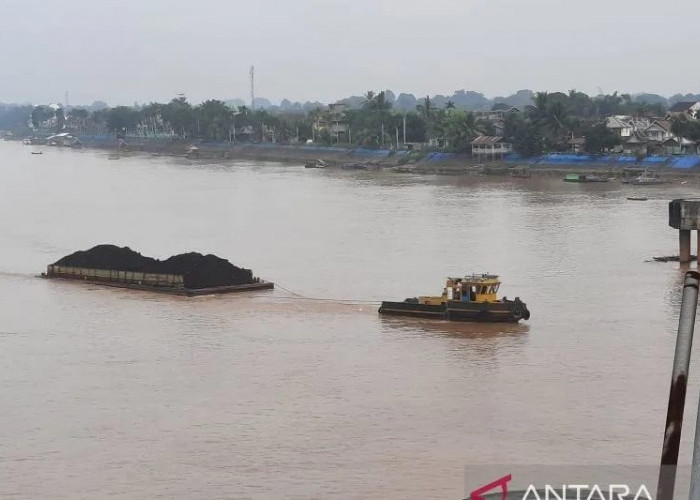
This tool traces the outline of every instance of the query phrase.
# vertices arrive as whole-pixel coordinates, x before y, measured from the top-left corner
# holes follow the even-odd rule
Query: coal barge
[[[86,251],[79,251],[69,255],[48,266],[46,273],[41,273],[43,278],[72,280],[101,285],[189,296],[250,291],[274,288],[274,283],[256,278],[250,269],[239,268],[228,261],[214,255],[204,255],[194,252],[176,255],[162,261],[144,256],[127,247],[120,247],[112,245],[99,245]]]
[[[497,275],[485,274],[474,274],[459,278],[447,278],[445,286],[441,296],[422,296],[414,298],[408,298],[401,302],[383,301],[378,311],[380,314],[389,315],[408,316],[420,318],[439,319],[451,321],[478,322],[501,322],[516,323],[522,319],[529,320],[530,314],[525,303],[517,296],[514,300],[498,299],[497,293],[501,283]]]

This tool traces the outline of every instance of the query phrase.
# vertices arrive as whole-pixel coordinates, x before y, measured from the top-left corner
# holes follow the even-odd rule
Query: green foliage
[[[616,134],[606,127],[605,123],[603,122],[588,127],[584,132],[586,140],[586,150],[591,153],[605,153],[621,143],[621,138]]]
[[[506,140],[512,143],[515,150],[524,156],[528,157],[542,154],[545,148],[545,137],[540,134],[535,123],[532,122],[532,118],[527,115],[511,114],[506,117],[505,122],[504,136]]]
[[[69,111],[68,117],[83,120],[88,118],[89,114],[89,113],[86,109],[82,108],[74,108]]]
[[[107,129],[111,132],[117,132],[135,130],[138,119],[138,112],[133,108],[125,106],[118,106],[109,110],[107,114],[106,121]]]
[[[406,142],[421,142],[425,140],[427,129],[427,125],[424,119],[416,113],[406,113]]]
[[[196,119],[199,125],[199,135],[206,138],[214,140],[228,140],[230,135],[230,130],[233,125],[233,110],[227,106],[224,102],[217,100],[207,100],[195,109]]]
[[[184,97],[179,97],[172,100],[162,108],[162,117],[180,137],[185,138],[195,135],[197,124],[194,110]]]
[[[33,110],[33,106],[8,106],[0,105],[0,130],[10,131],[14,133],[21,134],[29,132],[29,120]]]
[[[461,152],[467,152],[471,150],[471,142],[479,135],[483,132],[475,117],[474,113],[460,110],[454,110],[450,112],[442,112],[437,114],[435,118],[435,129],[439,136],[447,140],[449,145],[454,151]]]
[[[54,117],[54,111],[51,107],[47,106],[37,106],[32,110],[31,117],[31,121],[34,129],[39,129],[42,123]]]
[[[406,142],[427,142],[428,138],[444,141],[449,149],[459,152],[470,152],[473,139],[481,134],[496,135],[501,125],[491,120],[479,120],[476,114],[463,110],[468,99],[484,98],[473,93],[458,92],[451,96],[427,96],[416,101],[412,96],[399,95],[398,110],[393,107],[394,95],[386,92],[369,90],[344,112],[332,111],[320,105],[313,109],[311,103],[294,107],[288,102],[277,110],[250,109],[239,103],[208,100],[194,107],[182,96],[165,103],[151,103],[138,109],[122,106],[90,113],[83,109],[72,109],[66,120],[59,111],[55,121],[56,128],[77,130],[81,133],[105,134],[108,130],[153,136],[173,136],[188,140],[288,142],[313,140],[323,144],[346,143],[370,147],[399,147],[405,138]],[[524,93],[522,102],[532,102],[532,106],[523,106],[519,113],[512,113],[504,102],[493,107],[495,111],[504,111],[504,135],[517,152],[530,156],[553,150],[569,150],[568,140],[573,135],[586,137],[588,150],[592,152],[606,151],[618,144],[620,140],[600,123],[602,117],[618,114],[640,116],[661,116],[665,111],[663,98],[649,94],[643,99],[617,93],[592,97],[574,90],[564,93]],[[54,110],[46,105],[26,109],[20,118],[11,118],[0,106],[0,128],[7,128],[3,123],[31,122],[36,129],[54,117]],[[700,122],[676,121],[673,125],[675,134],[700,141]],[[339,125],[338,136],[331,137],[330,129]]]
[[[64,129],[65,125],[65,117],[64,113],[63,108],[60,108],[56,110],[55,115],[57,120],[56,127],[56,132],[60,132]]]
[[[681,137],[695,141],[700,141],[700,121],[694,120],[690,120],[683,118],[677,118],[672,121],[671,130],[676,136]]]

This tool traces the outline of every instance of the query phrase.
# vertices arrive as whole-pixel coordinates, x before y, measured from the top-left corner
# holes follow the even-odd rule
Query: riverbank
[[[641,159],[622,155],[599,156],[567,154],[551,154],[536,158],[521,158],[516,155],[500,160],[480,161],[471,155],[427,150],[415,151],[322,146],[314,144],[284,145],[271,143],[257,144],[246,143],[233,145],[227,142],[209,143],[185,141],[179,139],[128,137],[125,148],[120,148],[115,138],[110,136],[81,136],[80,140],[83,147],[129,152],[149,153],[155,155],[182,157],[207,160],[227,160],[244,159],[264,161],[276,161],[314,166],[318,160],[322,160],[325,168],[353,170],[385,170],[423,175],[471,175],[508,176],[514,167],[523,167],[529,176],[556,176],[574,172],[582,172],[612,177],[634,176],[648,169],[662,174],[665,179],[697,177],[700,172],[700,157],[649,157]]]

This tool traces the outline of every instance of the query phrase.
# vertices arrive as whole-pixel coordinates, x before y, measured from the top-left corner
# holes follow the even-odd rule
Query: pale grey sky
[[[252,63],[256,69],[256,96],[278,99],[330,101],[372,89],[389,89],[418,95],[448,93],[461,88],[482,92],[490,97],[512,93],[518,89],[604,91],[671,93],[700,92],[700,65],[697,57],[700,46],[700,1],[694,0],[312,0],[35,0],[0,0],[0,101],[62,102],[67,89],[71,104],[87,104],[99,99],[115,104],[168,100],[183,91],[192,102],[208,98],[249,98],[248,71]]]

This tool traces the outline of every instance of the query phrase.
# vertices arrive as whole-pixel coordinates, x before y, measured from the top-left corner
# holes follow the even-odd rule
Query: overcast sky
[[[700,22],[700,0],[325,0],[39,0],[0,0],[0,102],[62,102],[67,89],[71,105],[105,99],[110,105],[167,100],[182,92],[193,102],[209,98],[249,98],[249,66],[256,65],[256,96],[278,99],[329,101],[384,88],[417,94],[450,94],[457,89],[476,90],[490,97],[509,94],[521,88],[556,91],[575,88],[588,93],[620,91],[634,93],[644,91],[666,95],[700,91],[700,65],[698,61]]]

